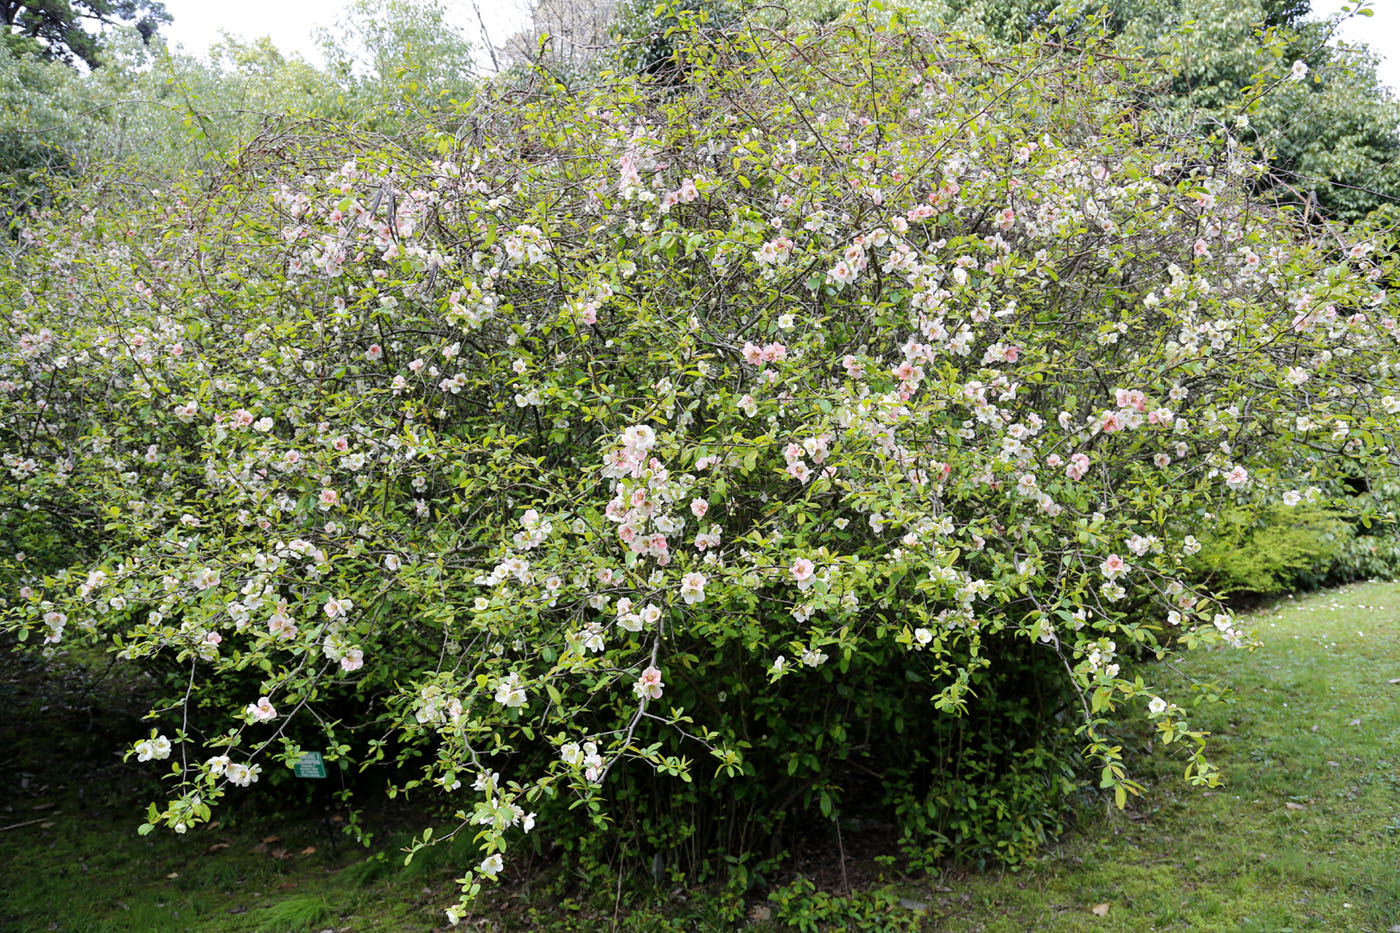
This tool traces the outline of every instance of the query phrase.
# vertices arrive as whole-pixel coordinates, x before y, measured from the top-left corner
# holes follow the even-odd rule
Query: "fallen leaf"
[[[1290,801],[1285,803],[1286,808],[1292,810],[1304,810],[1306,806]]]
[[[207,855],[213,854],[223,849],[228,848],[230,844],[227,842],[219,842],[210,845],[205,851],[206,856]]]
[[[298,885],[298,883],[293,881],[289,881],[281,884],[278,886],[283,890],[290,890],[295,889]]]
[[[171,871],[165,875],[166,879],[170,879],[171,880],[179,878],[179,873]]]
[[[1092,906],[1091,913],[1099,917],[1106,917],[1110,908],[1110,904],[1106,902]]]
[[[274,858],[280,860],[288,859],[289,855],[287,848],[280,847],[272,850],[269,854]]]
[[[279,835],[274,834],[263,838],[261,843],[270,844],[275,843],[281,841]]]
[[[251,848],[250,852],[254,854],[260,854],[268,851],[268,845],[265,843],[260,843],[255,845]]]
[[[308,845],[299,853],[304,856],[308,856],[314,854],[317,850],[315,846]]]

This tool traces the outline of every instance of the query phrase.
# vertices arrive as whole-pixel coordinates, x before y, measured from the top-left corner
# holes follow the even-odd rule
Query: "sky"
[[[1353,17],[1343,24],[1338,36],[1349,42],[1363,42],[1369,45],[1383,57],[1378,73],[1382,83],[1400,92],[1400,0],[1376,0],[1370,5],[1374,14],[1370,17]],[[1340,0],[1312,0],[1313,14],[1319,16],[1339,12],[1344,6],[1354,10],[1357,3]]]
[[[295,52],[314,62],[322,61],[313,33],[317,26],[333,24],[348,2],[343,0],[163,0],[175,21],[166,31],[168,39],[192,52],[203,53],[218,39],[222,29],[247,39],[268,34],[279,49]],[[1392,88],[1400,91],[1400,0],[1374,0],[1372,18],[1355,17],[1346,23],[1339,34],[1344,40],[1369,43],[1383,58],[1379,77]],[[524,21],[524,0],[480,0],[481,13],[492,40],[498,45]],[[468,35],[480,36],[481,32],[472,0],[445,0],[451,22],[459,24]],[[1325,15],[1339,11],[1344,6],[1356,7],[1355,0],[1312,0],[1314,15]]]
[[[181,45],[188,52],[202,53],[219,40],[222,31],[250,40],[267,34],[281,51],[297,53],[314,63],[324,64],[314,33],[317,27],[333,25],[339,16],[350,4],[347,0],[162,0],[174,22],[163,30],[168,42]],[[524,22],[525,0],[479,0],[482,17],[493,42],[498,46]],[[461,27],[466,34],[480,39],[481,31],[475,8],[470,0],[442,0],[449,13],[448,21]]]

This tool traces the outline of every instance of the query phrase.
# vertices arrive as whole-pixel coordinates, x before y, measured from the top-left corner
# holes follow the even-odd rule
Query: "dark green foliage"
[[[105,26],[121,24],[133,26],[147,44],[160,27],[171,22],[170,15],[159,0],[0,0],[0,24],[4,25],[3,43],[11,51],[76,64],[79,60],[93,69],[101,64],[102,37],[99,30]]]
[[[882,887],[841,896],[820,890],[806,877],[799,875],[792,882],[772,890],[769,895],[773,918],[790,929],[807,933],[836,929],[855,929],[883,933],[920,930],[924,920],[922,912],[905,908],[893,888]]]
[[[1311,0],[1265,0],[1266,18],[1264,23],[1268,26],[1298,26],[1311,11]]]
[[[734,22],[740,11],[730,0],[686,0],[658,3],[653,0],[623,0],[616,13],[614,37],[617,44],[613,66],[622,72],[649,76],[661,85],[674,87],[684,83],[687,67],[681,52],[683,41],[692,26],[719,27]]]
[[[1336,582],[1370,579],[1394,580],[1400,575],[1400,485],[1392,481],[1370,483],[1365,493],[1355,499],[1359,515],[1351,524],[1352,533],[1345,538],[1331,568],[1330,578]]]
[[[1024,641],[1003,636],[983,645],[996,664],[973,674],[968,712],[960,717],[915,717],[908,712],[928,702],[930,689],[895,653],[854,653],[844,675],[787,679],[758,691],[752,683],[763,675],[738,650],[719,651],[714,658],[695,659],[695,678],[672,681],[676,704],[745,735],[745,769],[738,779],[715,773],[699,762],[694,782],[658,782],[650,768],[637,762],[610,774],[607,812],[615,822],[605,830],[565,842],[567,867],[601,883],[620,864],[671,883],[730,879],[738,894],[770,882],[790,852],[837,847],[838,820],[848,837],[863,832],[877,839],[880,851],[899,852],[905,868],[929,869],[947,859],[984,866],[1021,863],[1062,831],[1077,760],[1073,711],[1063,705],[1062,671],[1054,657]]]

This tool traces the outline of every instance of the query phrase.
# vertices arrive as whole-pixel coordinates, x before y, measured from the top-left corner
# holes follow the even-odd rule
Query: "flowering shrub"
[[[1046,751],[1067,730],[1119,804],[1137,791],[1113,736],[1123,717],[1146,717],[1195,783],[1217,782],[1169,667],[1128,663],[1208,644],[1250,645],[1251,635],[1183,570],[1221,508],[1298,500],[1344,457],[1382,461],[1396,412],[1395,340],[1374,243],[1309,232],[1252,199],[1255,166],[1233,144],[1157,136],[1137,107],[1128,66],[1085,49],[1034,47],[993,63],[960,38],[845,22],[808,36],[702,33],[687,40],[688,88],[658,97],[631,83],[577,94],[546,85],[476,101],[460,123],[391,144],[320,125],[256,141],[224,175],[147,195],[114,185],[76,192],[70,209],[24,231],[23,254],[3,281],[9,349],[1,364],[7,538],[30,553],[8,555],[7,627],[52,649],[78,637],[183,673],[155,736],[132,736],[132,754],[171,763],[171,796],[145,824],[185,829],[314,745],[344,767],[396,760],[413,771],[402,787],[439,787],[482,849],[463,892],[501,873],[526,832],[564,835],[579,806],[604,835],[611,815],[645,831],[647,847],[756,849],[789,812],[837,813],[870,771],[910,840],[982,838],[1012,856],[1030,842],[1022,815],[1061,791],[1069,758]],[[997,782],[1025,771],[1043,776],[1035,795]],[[979,812],[979,787],[1000,801]]]

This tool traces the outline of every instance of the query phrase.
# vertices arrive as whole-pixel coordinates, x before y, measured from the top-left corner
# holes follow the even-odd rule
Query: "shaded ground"
[[[441,920],[448,852],[431,852],[406,870],[400,857],[371,854],[348,838],[324,788],[296,787],[259,796],[259,809],[220,806],[216,821],[180,837],[161,830],[143,838],[137,834],[145,801],[164,800],[157,767],[121,762],[122,749],[146,730],[141,721],[151,691],[147,681],[100,658],[91,668],[69,657],[48,662],[5,650],[0,660],[0,808],[0,929],[84,931],[286,930],[340,928],[397,930],[432,929]],[[380,833],[381,847],[395,854],[394,829],[420,826],[425,818],[398,810],[368,820]]]
[[[1150,793],[1125,814],[1097,813],[1022,871],[870,884],[850,899],[799,890],[784,903],[756,894],[747,906],[749,930],[789,929],[778,920],[805,921],[808,929],[1369,931],[1400,933],[1400,586],[1371,583],[1289,601],[1252,616],[1266,647],[1252,654],[1225,650],[1199,653],[1185,669],[1196,678],[1218,678],[1237,690],[1231,704],[1200,710],[1197,720],[1216,734],[1214,758],[1226,773],[1227,787],[1206,794],[1183,787],[1173,759],[1156,752],[1139,767]],[[451,899],[451,867],[473,861],[470,852],[438,849],[402,868],[393,836],[422,826],[422,814],[386,813],[378,817],[379,841],[389,855],[373,856],[339,836],[332,811],[307,806],[305,795],[287,798],[286,811],[228,812],[211,829],[138,837],[139,802],[159,796],[146,769],[122,765],[112,749],[140,731],[141,683],[78,665],[45,665],[9,654],[0,665],[0,845],[0,928],[20,930],[428,930],[442,927],[441,907]],[[527,885],[506,884],[465,925],[480,929],[598,929],[675,930],[726,929],[715,893],[683,890],[586,892],[573,899],[542,898]],[[891,877],[898,865],[877,865],[856,853],[848,867],[851,881]]]

